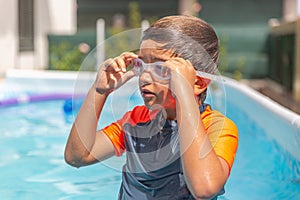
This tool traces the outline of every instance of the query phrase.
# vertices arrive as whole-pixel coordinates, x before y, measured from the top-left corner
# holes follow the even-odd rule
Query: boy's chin
[[[148,101],[150,100],[144,100],[144,103],[147,108],[150,109],[153,107],[159,106],[160,108],[161,106],[161,105],[156,103],[155,101],[150,101],[152,100]]]
[[[154,105],[154,104],[148,101],[144,101],[145,106],[149,109]]]
[[[150,102],[144,101],[145,106],[149,109],[153,110],[154,109],[159,109],[170,110],[173,109],[169,107],[161,104],[159,103],[154,102]],[[174,109],[176,109],[175,107]]]

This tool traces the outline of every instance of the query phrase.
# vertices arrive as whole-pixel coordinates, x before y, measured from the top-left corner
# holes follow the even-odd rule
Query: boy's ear
[[[194,86],[194,93],[197,95],[201,94],[204,90],[205,91],[210,83],[210,80],[208,79],[203,78],[198,76],[196,76],[196,78]]]

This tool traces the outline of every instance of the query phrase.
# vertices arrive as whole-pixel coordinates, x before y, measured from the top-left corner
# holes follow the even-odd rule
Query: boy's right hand
[[[127,81],[136,75],[134,73],[133,71],[127,71],[128,66],[132,63],[133,59],[139,57],[135,54],[131,52],[124,52],[119,56],[112,59],[112,58],[106,60],[100,67],[98,71],[97,77],[95,81],[94,86],[97,92],[101,94],[105,94],[107,95],[121,86]]]

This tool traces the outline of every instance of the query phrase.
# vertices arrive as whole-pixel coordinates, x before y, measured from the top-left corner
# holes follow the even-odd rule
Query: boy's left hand
[[[182,92],[189,88],[193,89],[196,79],[196,72],[191,62],[182,58],[178,57],[165,61],[165,65],[171,69],[171,78],[170,83],[172,92],[173,92],[176,97],[178,92]]]

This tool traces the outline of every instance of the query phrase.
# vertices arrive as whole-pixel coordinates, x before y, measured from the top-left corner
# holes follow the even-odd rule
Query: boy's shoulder
[[[219,111],[218,110],[214,110],[209,106],[207,106],[205,110],[202,112],[201,117],[202,120],[206,128],[214,126],[220,126],[220,124],[223,128],[227,128],[233,130],[237,130],[237,127],[235,123],[229,118]]]

